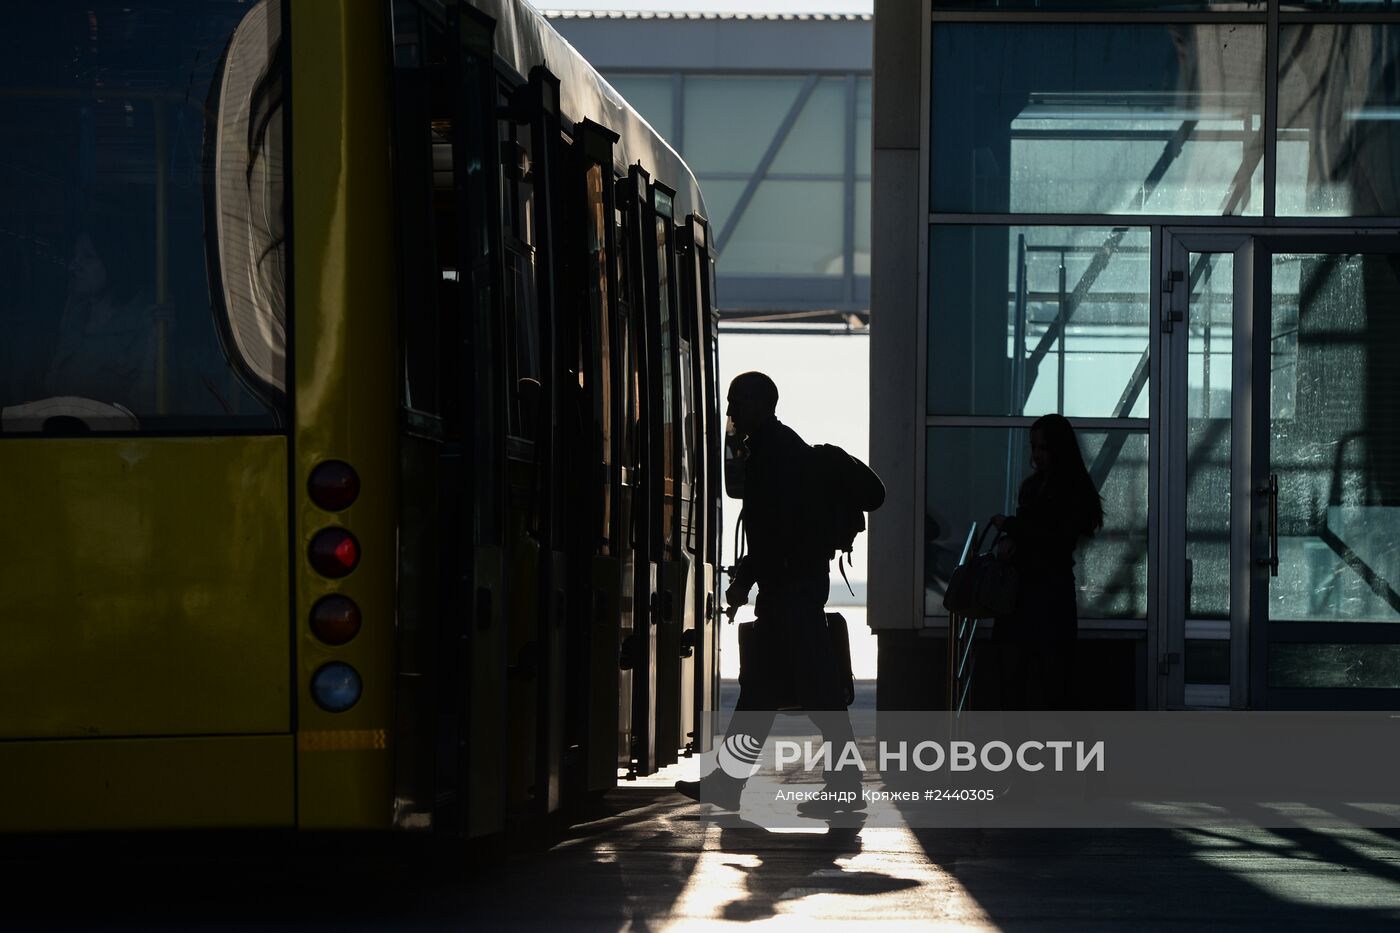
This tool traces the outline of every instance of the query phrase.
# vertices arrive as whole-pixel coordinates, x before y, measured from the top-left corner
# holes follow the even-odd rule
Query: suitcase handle
[[[1003,530],[999,527],[989,522],[979,538],[974,554],[983,555],[990,553],[1004,534]],[[988,533],[994,530],[998,533],[992,541],[990,545],[985,548],[983,546],[986,540]]]

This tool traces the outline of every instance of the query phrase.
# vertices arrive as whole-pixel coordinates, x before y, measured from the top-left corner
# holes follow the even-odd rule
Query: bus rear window
[[[6,27],[0,34],[0,410],[0,433],[171,432],[275,431],[286,421],[286,203],[283,178],[285,59],[281,1],[193,0],[176,4],[159,0],[17,0],[5,6]]]

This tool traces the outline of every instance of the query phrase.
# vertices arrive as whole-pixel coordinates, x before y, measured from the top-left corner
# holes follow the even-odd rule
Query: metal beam
[[[818,75],[812,74],[807,77],[796,98],[780,125],[754,172],[750,177],[723,230],[716,239],[716,251],[722,259],[726,245],[742,218],[758,187],[762,182],[801,112],[814,91],[819,79]]]

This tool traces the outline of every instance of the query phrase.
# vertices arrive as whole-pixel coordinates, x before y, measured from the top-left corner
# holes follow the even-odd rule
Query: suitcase
[[[847,623],[842,614],[828,611],[825,615],[827,634],[831,644],[832,654],[836,662],[837,674],[844,692],[845,702],[847,707],[853,704],[855,696],[854,681]]]
[[[804,708],[798,698],[799,693],[791,665],[780,663],[777,657],[785,648],[780,643],[765,644],[763,630],[757,628],[753,620],[738,625],[741,686],[770,700],[763,705],[779,711],[796,711]],[[847,623],[839,612],[826,612],[825,629],[837,684],[833,693],[842,700],[847,708],[854,702],[855,692]]]

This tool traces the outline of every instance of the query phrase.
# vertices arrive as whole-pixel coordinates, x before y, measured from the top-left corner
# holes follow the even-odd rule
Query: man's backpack
[[[841,553],[840,566],[842,577],[846,579],[845,564],[849,562],[855,538],[866,529],[865,513],[879,509],[885,498],[885,487],[876,473],[866,464],[834,445],[813,445],[813,531],[820,548],[834,558]]]

